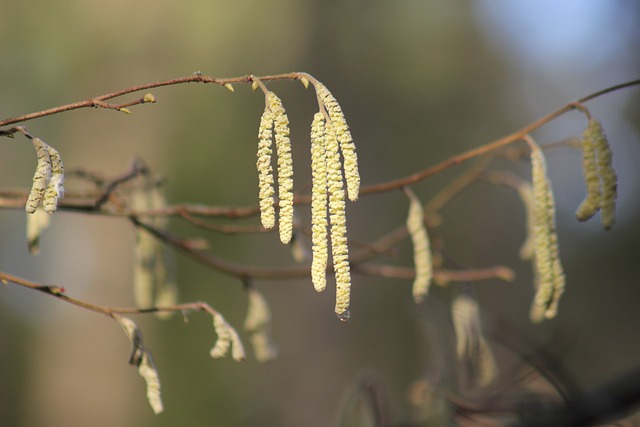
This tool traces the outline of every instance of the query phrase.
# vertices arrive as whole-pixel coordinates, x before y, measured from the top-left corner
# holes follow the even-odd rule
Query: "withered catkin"
[[[43,201],[43,207],[46,212],[50,214],[56,211],[59,198],[63,198],[64,192],[63,184],[64,178],[64,166],[60,155],[57,150],[52,147],[47,145],[48,150],[51,162],[51,175],[44,194]]]
[[[33,138],[32,143],[36,151],[38,161],[35,173],[33,178],[33,182],[31,190],[29,194],[25,209],[27,213],[33,214],[44,197],[45,192],[51,176],[51,160],[48,145],[38,138]]]

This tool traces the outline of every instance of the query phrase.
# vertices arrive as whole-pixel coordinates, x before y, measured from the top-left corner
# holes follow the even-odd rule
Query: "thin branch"
[[[111,317],[118,314],[132,315],[133,314],[144,314],[160,312],[164,312],[205,311],[213,316],[219,313],[205,302],[195,302],[179,304],[171,306],[142,308],[130,307],[110,307],[91,303],[71,297],[65,294],[65,288],[53,285],[45,285],[2,272],[0,272],[0,281],[4,284],[14,284],[26,288],[41,292],[68,303],[85,309]]]
[[[398,179],[379,184],[363,187],[360,192],[360,196],[390,191],[398,189],[416,183],[441,172],[453,166],[458,165],[471,159],[499,149],[524,138],[528,134],[564,114],[577,108],[576,103],[581,104],[606,94],[625,88],[640,85],[640,79],[608,87],[607,88],[581,98],[579,100],[570,102],[553,112],[535,121],[508,135],[490,142],[481,146],[450,158],[436,165],[403,178]]]
[[[118,110],[125,107],[145,103],[144,98],[126,103],[116,105],[112,104],[108,104],[103,101],[140,91],[166,86],[170,86],[187,83],[212,83],[221,86],[238,83],[253,83],[253,78],[249,75],[240,77],[226,78],[220,78],[204,75],[200,73],[195,73],[188,76],[134,86],[81,101],[52,108],[0,121],[0,127],[2,127],[35,119],[77,109],[93,107],[98,107],[109,108]],[[263,76],[258,78],[262,81],[279,80],[298,80],[303,77],[309,78],[307,73],[289,73]],[[7,136],[5,131],[1,131],[0,136]]]

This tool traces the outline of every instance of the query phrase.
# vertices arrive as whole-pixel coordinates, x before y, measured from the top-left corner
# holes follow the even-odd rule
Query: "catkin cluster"
[[[559,255],[558,240],[555,225],[555,204],[550,183],[546,174],[546,163],[542,150],[532,142],[531,147],[532,181],[534,202],[533,211],[533,226],[535,246],[534,256],[535,272],[537,279],[537,292],[535,297],[534,304],[542,309],[544,318],[552,318],[556,315],[559,299],[565,288],[565,278]]]
[[[358,197],[360,181],[354,144],[341,108],[333,96],[323,84],[316,82],[315,86],[318,98],[325,112],[317,112],[313,119],[311,133],[312,182],[312,242],[313,246],[312,279],[315,289],[321,292],[326,286],[326,270],[328,254],[327,228],[330,223],[331,252],[336,280],[336,296],[335,311],[341,319],[346,320],[349,316],[351,278],[348,257],[345,192],[345,181],[349,199],[353,201]]]
[[[272,149],[275,133],[275,143],[277,156],[279,212],[279,230],[281,242],[286,244],[291,241],[293,226],[293,172],[289,125],[289,121],[281,101],[273,92],[267,92],[265,109],[261,118],[259,130],[259,140],[257,156],[257,167],[259,178],[259,194],[261,218],[262,225],[266,228],[272,228],[275,224],[274,194],[275,194],[272,164]]]
[[[323,84],[313,79],[321,110],[314,116],[311,128],[312,210],[312,259],[311,274],[314,287],[318,292],[326,289],[326,275],[329,251],[328,240],[331,240],[331,252],[336,281],[336,300],[335,311],[342,320],[349,318],[350,290],[351,281],[346,232],[345,185],[348,198],[353,201],[358,200],[360,181],[355,146],[342,110],[336,99]],[[266,106],[261,118],[258,136],[257,166],[259,183],[259,202],[262,226],[271,229],[275,224],[275,182],[272,162],[274,139],[276,148],[280,239],[285,245],[291,241],[293,230],[293,172],[288,119],[280,99],[272,91],[267,91],[259,81],[254,81],[253,88],[263,87],[266,95]],[[309,84],[309,79],[301,77],[306,88]]]
[[[602,126],[598,120],[590,118],[582,136],[582,163],[587,195],[585,199],[577,209],[576,216],[579,221],[585,221],[592,218],[600,209],[603,227],[610,230],[615,222],[615,207],[617,195],[617,177],[612,164],[612,152]]]
[[[64,190],[63,186],[64,176],[63,164],[59,152],[38,138],[32,138],[32,142],[36,152],[38,160],[36,170],[33,179],[33,184],[27,200],[25,209],[27,213],[33,214],[41,203],[45,211],[50,214],[56,211],[59,198],[63,197]]]

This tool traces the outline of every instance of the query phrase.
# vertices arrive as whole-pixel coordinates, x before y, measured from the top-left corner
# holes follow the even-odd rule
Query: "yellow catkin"
[[[323,291],[326,287],[326,271],[328,259],[327,228],[327,171],[325,151],[325,122],[323,114],[319,112],[314,116],[311,128],[311,157],[312,179],[312,197],[311,206],[312,216],[311,220],[312,236],[312,263],[311,270],[312,282],[316,291]]]
[[[606,135],[599,121],[590,118],[588,126],[594,139],[595,148],[597,159],[597,164],[602,184],[601,207],[601,216],[603,227],[608,230],[612,228],[615,223],[615,213],[617,194],[617,176],[612,164],[612,152]]]
[[[271,91],[268,96],[268,100],[269,107],[273,114],[276,150],[277,154],[278,174],[277,178],[278,182],[279,214],[279,233],[281,242],[287,244],[291,241],[293,226],[293,170],[291,148],[289,122],[284,108],[280,99]]]
[[[330,231],[333,263],[336,281],[336,298],[335,311],[341,320],[347,320],[349,316],[350,294],[351,283],[347,239],[345,197],[342,173],[339,156],[339,144],[335,132],[331,123],[325,123],[325,142],[327,173],[327,183],[329,198],[329,216],[331,227]]]
[[[552,318],[556,315],[559,299],[565,288],[565,278],[559,257],[558,241],[555,226],[555,204],[550,183],[546,175],[546,163],[541,149],[537,145],[531,144],[531,156],[534,203],[534,225],[535,247],[534,263],[539,277],[539,283],[534,302],[545,309],[544,314],[546,318]]]
[[[274,114],[267,104],[261,118],[258,135],[259,139],[256,164],[258,173],[259,185],[259,201],[261,217],[261,222],[264,228],[268,229],[272,228],[275,224],[274,193],[275,195],[273,170],[271,164],[273,137]]]
[[[596,149],[593,129],[590,120],[590,125],[584,130],[581,141],[582,147],[582,166],[586,190],[586,199],[581,203],[576,212],[576,218],[580,221],[585,221],[594,216],[601,207],[602,189],[600,176],[596,159]]]
[[[338,141],[344,162],[344,174],[347,185],[347,193],[350,200],[353,201],[357,200],[359,194],[360,180],[357,156],[355,150],[355,146],[344,115],[340,106],[335,98],[327,88],[322,84],[318,82],[316,85],[316,90],[319,97],[330,118],[336,137]]]
[[[412,290],[414,300],[417,304],[422,301],[428,293],[433,277],[432,258],[429,239],[424,222],[423,209],[422,204],[416,196],[410,189],[406,188],[405,191],[410,200],[410,205],[406,225],[412,241],[414,260],[415,274]]]
[[[32,188],[29,194],[25,209],[27,213],[33,214],[43,198],[48,184],[51,177],[51,162],[48,145],[38,138],[33,138],[32,142],[37,154],[37,165],[33,180]]]
[[[47,185],[42,203],[45,211],[50,214],[56,211],[59,198],[63,198],[64,192],[63,184],[64,178],[64,168],[61,157],[57,150],[50,146],[47,146],[51,162],[51,177]]]

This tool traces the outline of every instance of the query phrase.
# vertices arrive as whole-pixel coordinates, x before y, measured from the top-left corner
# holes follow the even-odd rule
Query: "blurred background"
[[[343,106],[357,146],[364,186],[404,176],[509,133],[568,102],[609,86],[640,77],[640,6],[634,1],[392,1],[257,1],[193,0],[174,2],[112,0],[108,2],[3,0],[0,6],[0,117],[7,118],[91,97],[141,83],[188,75],[196,71],[221,77],[307,71],[326,84]],[[127,363],[130,343],[113,320],[10,285],[0,291],[0,418],[5,426],[174,426],[318,426],[337,425],[345,397],[359,380],[373,381],[386,402],[389,418],[396,426],[421,419],[407,394],[419,382],[446,384],[458,369],[450,355],[454,342],[447,309],[452,289],[435,289],[423,306],[412,303],[409,281],[354,276],[351,321],[339,322],[333,312],[333,287],[317,295],[308,280],[254,282],[270,303],[279,358],[270,364],[211,359],[207,353],[215,340],[210,317],[193,313],[186,324],[179,315],[164,323],[152,317],[135,317],[156,360],[162,382],[165,413],[155,417],[146,403],[144,383]],[[587,104],[608,132],[619,178],[618,224],[606,233],[596,219],[579,225],[573,214],[584,195],[579,151],[565,147],[549,152],[548,165],[557,200],[558,233],[568,282],[557,319],[533,326],[527,316],[533,292],[530,265],[517,257],[525,235],[524,212],[514,192],[479,183],[444,209],[438,233],[454,261],[464,267],[510,266],[518,276],[512,284],[494,280],[474,284],[487,334],[504,369],[496,383],[507,383],[509,369],[516,369],[527,352],[544,349],[578,388],[590,388],[637,366],[640,355],[637,327],[640,321],[640,228],[638,224],[640,91],[636,87],[605,96]],[[217,86],[191,84],[153,90],[159,103],[132,108],[131,116],[107,110],[79,110],[27,123],[28,130],[60,150],[67,169],[83,168],[110,177],[123,173],[137,155],[166,180],[169,202],[245,206],[257,203],[255,151],[263,97],[240,85],[233,94]],[[24,212],[6,209],[0,212],[0,270],[32,280],[63,285],[69,295],[111,306],[130,306],[134,229],[126,220],[69,213],[57,213],[43,239],[40,256],[27,253]],[[176,276],[182,302],[205,300],[241,330],[246,308],[246,295],[240,282],[178,255]],[[401,192],[368,197],[347,206],[350,240],[369,243],[404,222],[408,204]],[[312,93],[293,81],[268,84],[282,98],[291,122],[297,191],[309,181],[308,128],[317,105]],[[254,236],[206,235],[212,251],[226,259],[251,265],[294,265],[290,251],[271,233]],[[36,158],[23,137],[0,143],[0,188],[23,189],[30,185]],[[569,113],[533,134],[542,145],[580,134],[586,122],[581,114]],[[413,188],[424,201],[467,168],[460,165]],[[491,166],[529,177],[529,164],[497,161]],[[384,263],[411,266],[409,244]],[[193,238],[204,233],[172,220],[171,229]]]

